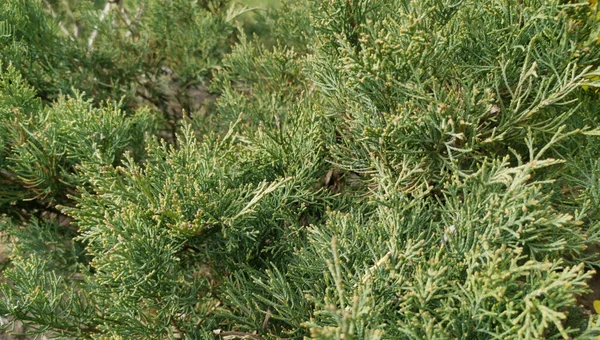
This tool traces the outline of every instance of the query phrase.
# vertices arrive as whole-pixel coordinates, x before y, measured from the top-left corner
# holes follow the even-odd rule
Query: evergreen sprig
[[[150,0],[77,2],[8,0],[0,4],[0,228],[6,247],[0,283],[0,310],[6,331],[21,322],[28,334],[57,338],[240,339],[486,339],[597,338],[600,324],[587,295],[598,265],[600,183],[598,99],[599,54],[597,2],[546,0],[334,0],[310,4],[291,1],[262,8],[222,1]]]

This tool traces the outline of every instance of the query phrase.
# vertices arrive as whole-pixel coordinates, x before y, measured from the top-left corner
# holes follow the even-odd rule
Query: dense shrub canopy
[[[9,332],[15,322],[24,324],[26,332],[55,338],[316,339],[595,339],[600,333],[600,321],[592,311],[589,282],[600,265],[600,180],[599,115],[600,59],[598,3],[581,0],[355,0],[256,2],[165,0],[7,0],[0,3],[0,230],[6,245],[0,285],[0,313]]]

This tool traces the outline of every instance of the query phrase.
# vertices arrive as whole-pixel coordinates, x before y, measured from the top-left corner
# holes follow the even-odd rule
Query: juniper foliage
[[[7,248],[0,286],[0,313],[10,321],[1,326],[9,332],[15,320],[26,324],[28,334],[45,334],[55,338],[299,339],[484,339],[597,338],[600,324],[582,297],[591,290],[587,283],[598,266],[600,182],[597,109],[599,80],[598,5],[592,1],[524,0],[459,1],[441,0],[334,0],[311,4],[292,0],[261,9],[226,1],[140,0],[103,2],[7,0],[0,5],[0,223]]]

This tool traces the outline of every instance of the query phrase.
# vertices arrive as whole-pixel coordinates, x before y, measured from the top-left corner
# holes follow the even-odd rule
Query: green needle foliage
[[[123,152],[130,150],[139,155],[145,132],[153,130],[153,118],[147,110],[140,110],[133,115],[128,117],[117,105],[108,103],[100,108],[96,108],[79,94],[72,98],[60,97],[52,105],[42,106],[33,89],[27,86],[13,66],[9,65],[8,70],[0,75],[0,93],[6,97],[0,109],[3,141],[2,168],[6,186],[0,189],[1,194],[0,204],[34,200],[54,205],[63,202],[68,193],[74,192],[76,186],[85,183],[88,179],[78,176],[76,166],[83,163],[98,164],[111,164],[117,161]]]
[[[44,334],[52,338],[125,339],[596,339],[600,334],[600,322],[586,294],[598,287],[588,286],[600,265],[600,185],[598,96],[600,57],[598,7],[596,1],[522,0],[335,0],[312,3],[288,1],[255,7],[228,1],[149,0],[97,1],[48,0],[44,1],[6,0],[0,6],[0,233],[5,241],[0,297],[1,327],[10,332],[18,321],[29,335]]]

